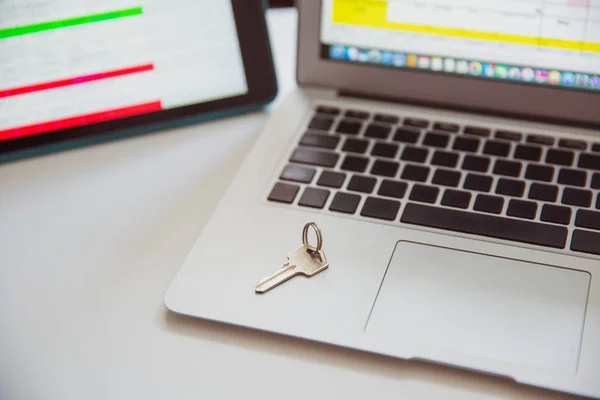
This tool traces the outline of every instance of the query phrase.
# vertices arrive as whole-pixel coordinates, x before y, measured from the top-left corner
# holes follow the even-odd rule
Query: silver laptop
[[[299,1],[298,86],[274,113],[167,292],[164,304],[174,312],[410,360],[417,359],[508,377],[520,383],[600,398],[600,45],[600,3],[596,0],[571,2],[438,0],[305,0]],[[302,227],[311,220],[319,225],[330,268],[309,279],[297,276],[265,294],[255,293],[256,282],[282,268],[288,253],[301,245]]]

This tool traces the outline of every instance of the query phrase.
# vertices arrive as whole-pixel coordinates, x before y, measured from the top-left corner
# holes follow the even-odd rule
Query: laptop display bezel
[[[320,33],[322,0],[297,0],[299,15],[297,81],[302,84],[333,88],[339,91],[369,97],[394,100],[403,102],[486,113],[580,126],[600,127],[600,93],[533,86],[518,83],[491,81],[476,78],[401,69],[384,68],[377,66],[330,60],[321,57],[321,42]]]

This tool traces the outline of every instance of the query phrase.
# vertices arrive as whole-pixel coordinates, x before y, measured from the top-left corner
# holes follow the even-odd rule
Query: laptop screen
[[[352,63],[368,63],[390,68],[404,68],[442,74],[458,74],[480,79],[520,82],[524,84],[552,86],[565,89],[600,92],[600,0],[374,0],[323,0],[321,28],[321,49],[323,58]]]
[[[97,1],[66,0],[56,1],[0,0],[0,141],[158,111],[245,94],[248,90],[231,1],[193,0],[109,0]]]

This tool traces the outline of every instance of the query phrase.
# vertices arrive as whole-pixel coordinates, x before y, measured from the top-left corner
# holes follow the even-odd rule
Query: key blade
[[[255,288],[255,292],[261,294],[265,293],[270,290],[297,275],[303,273],[297,269],[295,265],[287,265],[272,275],[263,279],[256,284]]]

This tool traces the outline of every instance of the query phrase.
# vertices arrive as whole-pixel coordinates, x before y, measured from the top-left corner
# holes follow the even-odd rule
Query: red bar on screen
[[[0,141],[13,139],[42,134],[52,131],[69,128],[77,127],[95,123],[108,121],[113,119],[122,118],[154,112],[163,110],[160,100],[121,108],[120,108],[82,115],[67,118],[53,121],[44,122],[37,124],[7,129],[5,130],[0,130]]]
[[[10,97],[35,92],[53,89],[85,83],[95,81],[107,79],[129,75],[153,70],[154,68],[153,64],[146,64],[137,66],[102,72],[82,76],[47,82],[31,85],[2,90],[0,90],[0,98]]]

